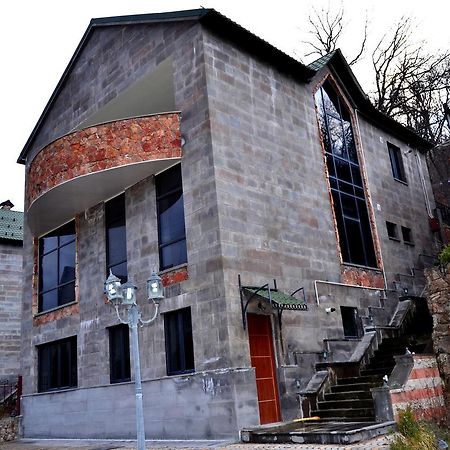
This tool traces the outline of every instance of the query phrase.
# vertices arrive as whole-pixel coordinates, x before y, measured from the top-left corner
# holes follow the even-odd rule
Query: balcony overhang
[[[182,155],[178,113],[170,113],[118,121],[89,128],[72,133],[57,140],[46,147],[35,157],[30,166],[27,178],[27,222],[33,235],[40,236],[70,220],[78,214],[101,202],[111,198],[140,181],[167,169],[178,162]]]

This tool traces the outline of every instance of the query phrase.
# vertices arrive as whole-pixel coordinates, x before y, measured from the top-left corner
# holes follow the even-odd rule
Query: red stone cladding
[[[180,113],[169,113],[159,115],[121,120],[87,128],[61,137],[44,148],[34,159],[30,165],[27,182],[27,208],[31,205],[38,197],[62,183],[80,176],[139,162],[169,158],[181,157]]]
[[[395,419],[398,420],[399,412],[409,406],[417,419],[430,420],[439,420],[445,417],[445,411],[443,391],[443,384],[439,374],[436,360],[434,356],[414,355],[414,366],[406,382],[402,388],[398,389],[391,389],[390,393]]]
[[[187,266],[184,266],[170,270],[167,271],[161,274],[161,277],[164,288],[165,287],[184,281],[188,279],[188,273]]]
[[[385,288],[384,283],[384,279],[381,271],[377,270],[366,269],[355,267],[346,266],[342,266],[341,271],[341,282],[345,284],[355,285],[383,289]]]

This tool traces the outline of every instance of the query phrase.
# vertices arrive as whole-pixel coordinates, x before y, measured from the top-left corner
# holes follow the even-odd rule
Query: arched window
[[[361,173],[349,111],[337,92],[330,82],[326,81],[315,94],[315,99],[321,136],[325,151],[328,174],[337,226],[342,257],[344,262],[371,267],[377,267],[373,241]]]

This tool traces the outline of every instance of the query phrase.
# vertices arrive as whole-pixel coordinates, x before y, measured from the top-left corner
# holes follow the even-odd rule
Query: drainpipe
[[[422,188],[423,193],[426,207],[427,211],[429,217],[432,218],[433,216],[427,190],[426,187],[425,179],[423,173],[422,163],[419,155],[417,151],[417,150],[414,149],[414,153],[415,157]]]
[[[314,280],[314,287],[316,302],[319,307],[320,303],[320,302],[318,294],[318,289],[317,285],[318,283],[331,285],[347,287],[364,289],[381,291],[386,292],[386,285],[384,289],[372,287],[369,287],[358,285],[347,284],[338,282],[334,282],[323,280]]]

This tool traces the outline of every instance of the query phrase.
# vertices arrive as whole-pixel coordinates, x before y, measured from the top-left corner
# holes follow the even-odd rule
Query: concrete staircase
[[[359,376],[338,376],[335,383],[330,387],[330,391],[324,394],[324,399],[317,404],[317,409],[312,411],[312,415],[319,416],[322,420],[331,421],[356,422],[375,422],[375,410],[371,392],[371,388],[381,387],[383,384],[383,376],[390,375],[395,365],[394,356],[405,354],[406,348],[405,341],[400,338],[388,338],[383,341],[375,352],[369,363],[359,371]]]

